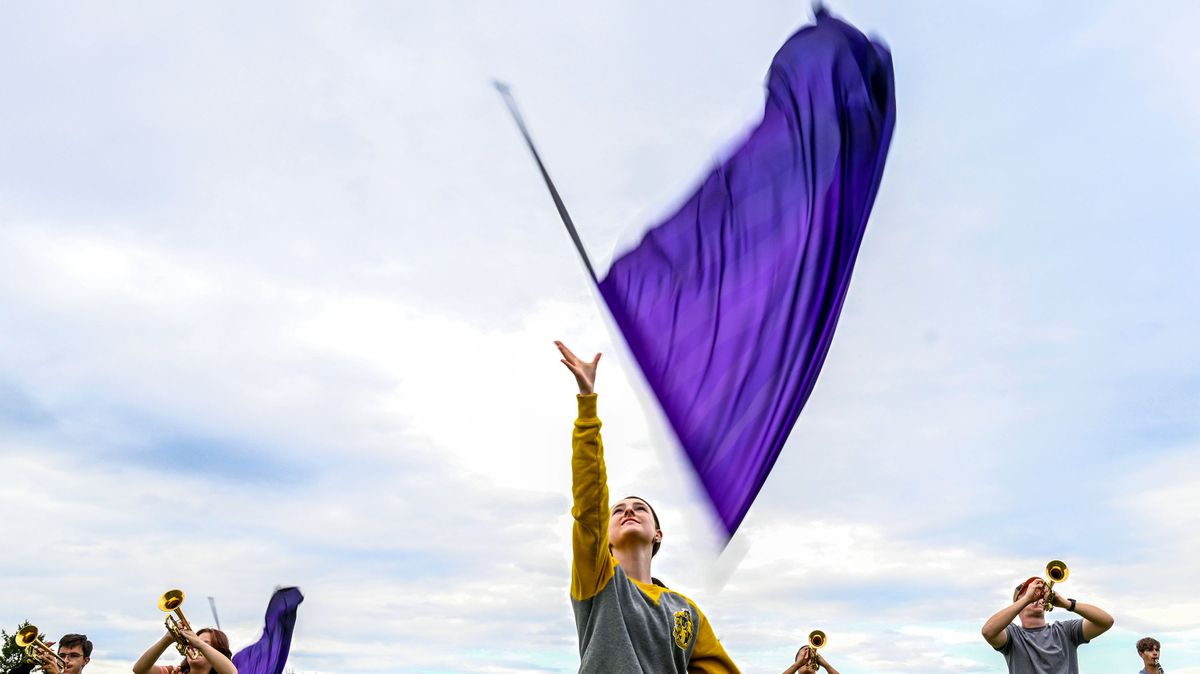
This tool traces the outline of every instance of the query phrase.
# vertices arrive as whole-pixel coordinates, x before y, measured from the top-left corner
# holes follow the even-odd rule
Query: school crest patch
[[[691,612],[687,609],[674,612],[674,625],[673,634],[676,645],[681,649],[686,649],[690,643],[694,634],[694,627]]]

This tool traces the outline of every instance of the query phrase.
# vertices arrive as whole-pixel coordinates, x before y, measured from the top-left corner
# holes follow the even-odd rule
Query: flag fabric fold
[[[287,661],[299,604],[303,601],[303,596],[297,587],[277,588],[269,602],[266,613],[264,631],[258,642],[244,648],[234,655],[232,660],[239,674],[282,674]]]
[[[715,168],[676,213],[649,230],[637,246],[618,257],[597,286],[682,446],[728,535],[736,531],[774,464],[815,383],[829,349],[871,208],[877,193],[895,121],[894,78],[889,50],[821,9],[814,24],[795,33],[776,54],[768,72],[766,104],[762,120],[728,159]]]

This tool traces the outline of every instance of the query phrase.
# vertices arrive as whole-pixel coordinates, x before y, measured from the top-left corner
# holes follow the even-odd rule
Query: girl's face
[[[609,525],[609,540],[611,544],[617,546],[638,542],[650,545],[661,539],[661,531],[655,528],[653,515],[648,504],[638,498],[630,497],[618,502],[612,509]]]

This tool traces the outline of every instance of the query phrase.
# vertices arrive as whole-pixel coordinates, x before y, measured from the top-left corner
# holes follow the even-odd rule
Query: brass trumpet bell
[[[15,636],[14,640],[19,647],[23,649],[36,644],[42,643],[39,638],[39,630],[36,626],[30,625],[20,630]]]
[[[45,658],[50,658],[56,663],[60,672],[66,668],[66,661],[39,638],[39,630],[36,626],[30,625],[18,631],[13,640],[17,646],[24,650],[27,662],[41,665]]]
[[[165,612],[171,612],[176,610],[183,602],[185,598],[184,591],[177,589],[173,589],[164,593],[158,600],[158,609]]]
[[[1046,575],[1049,582],[1047,582],[1044,606],[1044,612],[1051,612],[1054,608],[1052,601],[1055,595],[1053,588],[1054,584],[1066,581],[1069,576],[1069,568],[1062,560],[1053,560],[1046,565]]]
[[[808,636],[808,661],[816,665],[816,670],[820,669],[817,650],[827,645],[827,636],[822,630],[812,630]]]
[[[1064,582],[1069,576],[1069,570],[1066,564],[1059,560],[1055,560],[1048,563],[1046,567],[1047,578],[1052,581],[1058,583]]]

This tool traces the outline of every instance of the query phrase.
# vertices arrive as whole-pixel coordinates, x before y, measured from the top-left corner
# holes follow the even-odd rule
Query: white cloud
[[[1,554],[0,621],[91,632],[99,645],[92,673],[120,672],[160,630],[154,599],[171,585],[187,589],[197,622],[207,622],[204,596],[216,596],[235,645],[255,639],[270,587],[295,582],[305,591],[291,664],[303,672],[574,670],[577,646],[568,603],[567,443],[574,385],[549,342],[605,352],[600,379],[612,492],[644,494],[656,504],[668,536],[655,573],[699,602],[746,671],[782,669],[812,626],[830,632],[829,658],[848,672],[999,671],[977,629],[1007,598],[1010,586],[1058,556],[1072,564],[1069,592],[1113,611],[1121,629],[1161,633],[1181,655],[1200,649],[1196,620],[1196,390],[1194,233],[1179,224],[1180,180],[1197,172],[1194,155],[1162,155],[1163,138],[1196,134],[1195,115],[1164,64],[1188,61],[1187,21],[1112,21],[1120,12],[1013,5],[987,10],[952,4],[926,12],[850,3],[846,13],[885,34],[896,53],[902,114],[890,165],[833,349],[809,406],[739,536],[717,561],[712,524],[604,323],[514,129],[487,83],[494,75],[511,79],[587,241],[602,264],[620,233],[665,211],[758,111],[764,63],[805,10],[781,1],[755,7],[502,5],[308,5],[84,11],[68,18],[25,7],[0,26],[0,70],[10,88],[0,140],[0,429],[0,537],[24,541]],[[1135,97],[1106,113],[1105,94],[1141,71],[1161,74],[1138,80],[1158,112]],[[1097,656],[1133,632],[1100,639]],[[1154,121],[1153,143],[1132,142]],[[1088,134],[1117,128],[1107,145]]]

